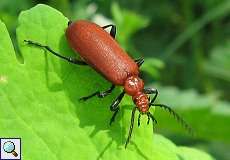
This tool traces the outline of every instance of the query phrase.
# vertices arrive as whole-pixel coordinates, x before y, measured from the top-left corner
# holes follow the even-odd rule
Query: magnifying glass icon
[[[13,154],[16,158],[18,155],[15,150],[15,146],[13,142],[9,141],[8,141],[3,144],[3,148],[5,152]]]

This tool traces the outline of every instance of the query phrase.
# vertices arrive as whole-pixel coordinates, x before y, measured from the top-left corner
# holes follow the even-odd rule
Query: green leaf
[[[214,159],[210,156],[196,149],[185,147],[179,147],[179,156],[181,160],[194,160],[198,159],[205,160],[210,160]]]
[[[0,137],[22,137],[22,154],[24,160],[31,159],[36,160],[47,159],[51,160],[62,159],[114,159],[130,159],[179,160],[179,148],[162,136],[155,134],[152,137],[152,127],[146,125],[147,118],[143,116],[142,120],[142,124],[140,128],[136,128],[136,120],[131,142],[125,150],[124,145],[127,135],[129,126],[131,106],[126,104],[130,104],[130,100],[126,100],[121,107],[121,111],[117,118],[115,123],[110,127],[108,123],[112,114],[109,110],[109,106],[120,90],[116,90],[112,95],[103,99],[93,98],[89,101],[85,102],[79,102],[79,97],[89,94],[99,89],[103,90],[110,86],[104,79],[88,66],[78,66],[67,63],[48,53],[43,49],[25,44],[23,40],[32,40],[49,46],[54,50],[64,55],[74,56],[74,52],[69,47],[65,38],[65,30],[67,26],[68,19],[55,9],[45,5],[38,5],[27,11],[22,12],[19,17],[19,26],[17,29],[17,38],[20,50],[22,52],[24,63],[22,64],[17,61],[13,47],[8,33],[4,24],[0,21],[0,51],[1,55],[0,64]]]

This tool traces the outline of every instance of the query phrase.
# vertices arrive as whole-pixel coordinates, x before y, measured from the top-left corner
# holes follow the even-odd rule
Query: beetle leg
[[[143,92],[146,94],[155,94],[151,101],[150,102],[150,103],[154,103],[154,102],[157,97],[158,93],[157,89],[151,88],[144,88]]]
[[[119,107],[117,107],[117,108],[114,112],[112,118],[111,116],[110,123],[109,122],[110,126],[115,120],[115,118],[119,110]]]
[[[131,120],[129,132],[125,145],[125,148],[127,148],[127,146],[130,140],[132,134],[134,123],[135,116],[135,112],[137,108],[135,106],[132,111]]]
[[[147,121],[147,125],[148,125],[150,121],[150,117],[148,113],[147,114],[148,120]]]
[[[148,119],[151,118],[153,123],[157,124],[157,121],[153,115],[149,112],[147,113]],[[146,123],[149,123],[149,119],[148,122]]]
[[[140,59],[135,59],[136,64],[137,62],[138,67],[140,67],[144,62],[144,58],[138,58]]]
[[[125,92],[123,90],[123,92],[118,95],[118,96],[113,102],[110,107],[110,110],[114,112],[114,113],[110,121],[110,126],[115,120],[115,118],[119,110],[119,104],[124,96]]]
[[[116,86],[112,84],[112,85],[109,89],[105,91],[100,91],[102,92],[98,91],[96,92],[91,94],[91,95],[83,97],[82,97],[79,99],[85,101],[88,100],[90,98],[95,97],[93,96],[98,96],[99,98],[103,98],[111,93],[112,93],[112,92],[115,87]]]
[[[109,25],[104,26],[101,28],[105,29],[109,27],[111,27],[110,34],[114,39],[116,35],[116,26],[111,24]]]
[[[139,128],[140,124],[141,113],[139,113],[138,120],[138,126]]]
[[[152,121],[152,127],[154,133],[154,123],[157,124],[157,121],[153,115],[149,112],[147,114],[149,119],[149,117],[150,117]]]
[[[124,91],[120,94],[119,95],[113,102],[110,107],[111,112],[112,111],[116,111],[118,107],[119,104],[124,96],[125,92]]]
[[[63,56],[58,53],[54,51],[48,46],[40,44],[41,43],[34,42],[30,40],[24,40],[25,43],[26,41],[29,45],[33,45],[38,47],[43,48],[47,50],[52,54],[71,63],[79,65],[87,65],[87,63],[83,61],[76,59],[77,58],[67,57]]]

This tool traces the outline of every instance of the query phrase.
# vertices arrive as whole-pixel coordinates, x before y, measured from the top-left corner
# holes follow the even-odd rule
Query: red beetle
[[[73,50],[78,52],[84,61],[78,60],[74,58],[69,57],[65,57],[60,54],[53,51],[49,47],[30,40],[23,40],[26,42],[33,45],[47,49],[51,53],[60,58],[72,63],[80,65],[89,65],[95,69],[99,73],[112,83],[111,87],[105,91],[98,91],[88,96],[79,99],[84,101],[94,96],[99,96],[97,97],[102,98],[110,94],[116,86],[123,86],[124,89],[113,102],[110,107],[110,110],[114,112],[114,113],[110,121],[110,125],[114,121],[117,114],[119,110],[119,104],[126,93],[127,94],[132,97],[135,106],[132,111],[131,122],[129,133],[128,137],[126,141],[125,146],[126,148],[131,137],[134,123],[135,112],[137,108],[139,112],[138,123],[138,127],[140,124],[140,119],[141,115],[147,115],[148,119],[147,123],[148,125],[151,118],[153,125],[157,122],[153,115],[148,111],[151,106],[161,107],[168,110],[169,112],[173,114],[176,119],[187,129],[191,132],[191,129],[187,123],[175,112],[169,107],[165,105],[161,104],[153,104],[158,94],[157,89],[151,88],[144,88],[144,84],[143,80],[139,76],[139,68],[143,63],[145,59],[139,58],[141,59],[134,60],[123,50],[115,40],[116,28],[114,25],[108,25],[101,27],[94,23],[84,20],[80,20],[73,23],[69,20],[68,27],[66,30],[66,36],[68,41],[70,45]],[[103,29],[111,27],[110,34]],[[151,101],[148,94],[155,94]]]

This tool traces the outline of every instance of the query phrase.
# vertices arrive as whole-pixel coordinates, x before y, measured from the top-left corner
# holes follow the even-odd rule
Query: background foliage
[[[145,57],[146,62],[142,68],[144,78],[148,86],[153,86],[158,88],[160,92],[159,98],[159,102],[168,104],[174,108],[192,125],[196,132],[196,138],[190,137],[182,130],[178,124],[161,111],[156,110],[155,115],[158,120],[157,132],[166,136],[178,145],[184,145],[199,148],[208,152],[217,159],[227,160],[230,156],[228,150],[230,146],[230,128],[227,123],[230,123],[230,96],[229,92],[230,88],[230,29],[230,0],[207,0],[203,1],[193,0],[183,1],[179,0],[173,1],[168,0],[162,1],[143,1],[139,0],[131,1],[98,1],[82,0],[78,1],[70,0],[42,0],[38,1],[20,0],[1,0],[0,5],[0,19],[6,24],[15,45],[18,54],[18,58],[22,63],[23,61],[17,48],[15,29],[18,23],[17,18],[20,11],[30,8],[38,3],[45,3],[59,10],[66,16],[73,20],[78,19],[90,19],[102,25],[113,23],[117,25],[118,32],[117,39],[120,43],[132,56],[136,58],[141,56]]]

